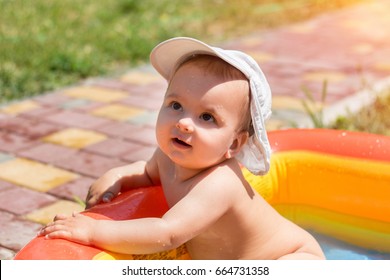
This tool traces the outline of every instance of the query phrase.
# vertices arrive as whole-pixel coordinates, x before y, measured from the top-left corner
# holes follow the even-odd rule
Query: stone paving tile
[[[1,112],[12,115],[17,115],[23,112],[29,111],[35,109],[39,107],[39,105],[35,102],[31,100],[28,100],[24,101],[13,103],[0,109]]]
[[[63,92],[65,90],[58,90],[58,91],[50,93],[49,93],[35,97],[34,96],[34,100],[44,105],[53,107],[57,107],[64,103],[69,101],[70,99],[71,101],[71,97],[64,95]]]
[[[0,243],[2,246],[15,251],[18,251],[24,246],[32,239],[35,237],[38,231],[43,225],[29,221],[18,219],[15,215],[2,211],[0,213],[0,227],[1,231],[0,238]]]
[[[72,215],[73,212],[80,212],[84,210],[84,207],[78,203],[66,200],[59,200],[49,205],[40,208],[29,213],[23,216],[24,218],[30,221],[44,225],[52,221],[55,215],[59,214]]]
[[[0,111],[0,120],[12,118],[13,116],[3,113]]]
[[[78,177],[77,174],[48,165],[42,164],[38,162],[20,158],[16,158],[16,159],[0,163],[0,178],[3,180],[41,192],[45,192],[53,188],[70,181]]]
[[[152,83],[148,84],[139,85],[129,84],[130,87],[131,85],[131,89],[129,90],[130,96],[141,96],[146,98],[145,100],[153,99],[160,100],[162,101],[163,97],[164,97],[167,86],[167,82],[161,77],[156,74],[158,78],[157,82]]]
[[[65,184],[61,185],[60,186],[49,191],[47,192],[57,197],[64,198],[70,200],[74,200],[75,198],[76,197],[83,200],[86,198],[89,188],[95,180],[96,179],[88,177],[82,176],[75,180]]]
[[[15,256],[15,252],[12,250],[7,249],[2,247],[0,247],[0,260],[12,260]]]
[[[161,79],[155,72],[153,73],[142,72],[134,71],[130,71],[121,77],[121,81],[132,84],[141,85],[147,85],[154,82],[158,81]]]
[[[66,147],[62,145],[58,145],[50,143],[39,143],[35,146],[33,146],[20,151],[16,154],[20,157],[23,157],[42,162],[46,163],[55,164],[55,162],[59,161],[65,158],[68,158],[75,155],[78,151],[78,150],[71,148]]]
[[[0,120],[0,129],[11,132],[21,135],[25,136],[31,139],[37,139],[51,133],[52,133],[62,128],[57,125],[52,124],[35,119],[31,119],[23,117],[17,117],[10,119],[4,120]]]
[[[125,122],[115,122],[111,122],[96,129],[96,130],[100,132],[104,133],[110,136],[121,138],[125,138],[130,134],[134,134],[142,130],[142,127],[132,124]]]
[[[27,111],[21,113],[18,115],[27,118],[38,119],[39,121],[41,117],[46,117],[50,115],[58,113],[61,110],[57,107],[54,107],[50,105],[44,105],[43,103],[43,105],[37,108]]]
[[[109,78],[103,77],[99,77],[101,78],[97,78],[89,79],[87,82],[88,86],[101,88],[110,89],[127,92],[127,93],[131,93],[133,88],[137,86],[136,85],[132,85],[128,83],[119,80],[118,78],[114,77]]]
[[[13,188],[15,186],[11,183],[6,181],[0,180],[0,196],[2,196],[1,193],[3,191],[8,190]],[[0,206],[1,208],[1,204]]]
[[[120,160],[115,158],[109,158],[91,153],[82,151],[77,153],[75,157],[61,160],[55,163],[59,167],[92,177],[97,178],[110,169],[116,167],[126,164],[126,162]]]
[[[133,106],[140,108],[143,108],[149,110],[155,110],[157,111],[161,106],[163,97],[163,93],[161,93],[162,98],[153,98],[151,99],[141,95],[132,95],[123,100],[121,103]]]
[[[6,153],[0,153],[0,163],[11,160],[15,158],[13,155]]]
[[[130,133],[126,135],[125,136],[126,139],[129,140],[145,144],[155,146],[157,145],[157,142],[155,134],[155,129],[149,128],[142,128],[134,133]]]
[[[67,110],[65,111],[60,111],[59,113],[48,116],[45,120],[49,122],[64,126],[75,127],[87,129],[93,129],[107,123],[107,119],[97,117],[79,112]]]
[[[141,160],[147,160],[152,157],[153,154],[156,148],[155,147],[151,147],[145,146],[146,147],[142,147],[136,151],[133,151],[129,153],[126,155],[122,156],[122,159],[128,162],[135,162]]]
[[[27,137],[21,135],[17,135],[12,133],[9,133],[4,131],[0,131],[0,151],[13,153],[21,149],[23,149],[32,146],[38,142],[36,140],[32,140]]]
[[[74,99],[70,100],[61,104],[60,107],[63,109],[75,109],[89,107],[92,102],[88,100],[82,99]],[[94,104],[99,104],[99,107],[101,104],[95,102]]]
[[[158,116],[158,112],[156,111],[151,112],[149,111],[135,117],[132,117],[132,118],[128,120],[128,122],[139,126],[148,126],[153,129],[155,128],[155,125],[157,121]]]
[[[91,113],[96,116],[101,117],[107,118],[118,121],[124,121],[129,119],[132,117],[137,116],[143,113],[144,111],[143,109],[134,107],[127,106],[119,104],[109,104],[111,105],[103,106],[92,111]]]
[[[0,209],[16,215],[22,215],[34,210],[40,208],[56,201],[54,197],[45,193],[41,193],[20,187],[14,186],[13,188],[5,190],[0,193]]]
[[[90,130],[75,128],[68,128],[63,130],[62,130],[47,136],[42,139],[43,141],[48,142],[53,144],[62,145],[66,147],[77,149],[83,148],[90,145],[103,141],[108,137],[103,134]]]
[[[302,101],[292,97],[288,96],[278,96],[273,98],[272,103],[273,103],[272,108],[273,112],[276,110],[281,109],[285,109],[301,111],[303,112],[304,111],[304,107]],[[316,104],[320,105],[318,104],[321,104],[317,102]]]
[[[141,145],[133,142],[125,141],[121,139],[117,139],[111,138],[106,140],[90,146],[87,147],[83,150],[88,151],[97,154],[99,154],[108,157],[113,157],[117,158],[123,156],[121,155],[127,154],[131,151],[134,151],[138,149]]]
[[[106,102],[104,103],[109,102],[118,101],[123,99],[127,97],[126,93],[122,91],[109,89],[105,89],[98,87],[83,86],[79,87],[71,88],[65,91],[64,94],[70,97],[74,98],[92,100],[90,101]]]

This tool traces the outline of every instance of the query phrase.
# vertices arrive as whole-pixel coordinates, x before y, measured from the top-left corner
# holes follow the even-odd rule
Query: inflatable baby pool
[[[258,192],[282,214],[308,230],[365,250],[376,252],[382,256],[390,256],[390,137],[363,133],[334,130],[310,129],[293,129],[269,132],[269,139],[273,150],[270,173],[265,176],[255,176],[245,169],[243,171],[247,179]],[[130,255],[118,254],[60,239],[48,240],[37,236],[16,255],[14,259],[170,259],[190,259],[185,246],[169,251],[148,255]],[[121,194],[110,203],[98,205],[82,213],[94,218],[119,220],[162,216],[168,209],[161,187],[155,186],[135,190]],[[345,259],[351,258],[346,254]]]

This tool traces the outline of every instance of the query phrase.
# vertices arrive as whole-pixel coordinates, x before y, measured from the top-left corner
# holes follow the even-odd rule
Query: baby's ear
[[[235,156],[239,153],[241,149],[246,143],[249,137],[249,133],[246,131],[242,131],[236,135],[236,137],[226,153],[225,156],[227,159],[231,158]]]

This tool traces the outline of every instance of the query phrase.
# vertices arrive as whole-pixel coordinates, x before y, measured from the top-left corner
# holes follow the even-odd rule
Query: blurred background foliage
[[[364,0],[241,0],[102,0],[0,0],[0,103],[32,96],[74,83],[88,77],[114,73],[147,62],[150,50],[159,42],[173,36],[190,36],[213,42],[217,42],[266,28],[271,28],[297,21],[303,20],[323,12],[341,8]]]

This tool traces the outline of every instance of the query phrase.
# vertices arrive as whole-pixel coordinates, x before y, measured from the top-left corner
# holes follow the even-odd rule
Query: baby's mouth
[[[192,146],[183,141],[178,138],[174,138],[173,141],[177,144],[181,146],[189,148],[190,147]]]

